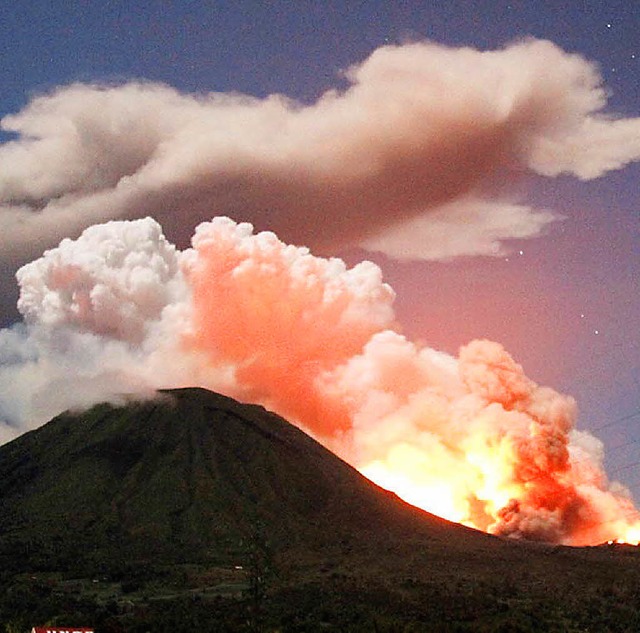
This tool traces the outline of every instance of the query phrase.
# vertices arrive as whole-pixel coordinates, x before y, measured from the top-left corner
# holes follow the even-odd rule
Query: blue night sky
[[[640,3],[624,1],[594,2],[571,0],[556,8],[549,2],[502,1],[294,2],[48,2],[33,0],[25,3],[0,2],[0,42],[2,47],[0,116],[19,111],[34,96],[73,82],[119,83],[133,78],[165,83],[184,92],[238,92],[260,97],[277,92],[308,104],[328,89],[343,86],[342,72],[382,45],[427,39],[441,44],[491,49],[528,36],[550,40],[565,50],[578,53],[598,64],[610,94],[608,110],[624,116],[640,116]],[[404,333],[454,354],[459,346],[477,337],[500,341],[537,381],[576,396],[580,409],[579,427],[594,431],[607,444],[609,473],[627,483],[640,497],[640,214],[639,163],[586,183],[572,177],[532,178],[521,185],[528,201],[563,214],[566,220],[553,224],[542,238],[512,242],[509,256],[494,258],[468,257],[449,262],[400,262],[353,248],[334,252],[352,264],[366,257],[376,262],[397,294],[396,309]],[[1,271],[6,287],[15,270]],[[5,322],[16,315],[5,305]]]

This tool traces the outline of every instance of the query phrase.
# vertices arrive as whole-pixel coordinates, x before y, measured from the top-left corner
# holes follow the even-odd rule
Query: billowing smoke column
[[[394,330],[393,291],[382,280],[379,268],[367,261],[349,270],[341,260],[315,257],[307,249],[284,244],[272,233],[254,234],[250,225],[219,217],[198,227],[191,248],[180,253],[165,240],[157,223],[149,218],[132,222],[113,222],[87,229],[77,241],[67,240],[18,272],[25,327],[2,332],[0,398],[3,407],[14,402],[14,411],[3,411],[6,422],[36,424],[43,421],[45,401],[48,414],[126,392],[151,393],[154,388],[197,384],[270,407],[307,430],[375,481],[414,504],[445,517],[497,534],[571,544],[597,543],[609,539],[637,540],[640,535],[640,518],[624,488],[609,483],[602,468],[602,446],[592,435],[574,430],[575,405],[572,399],[535,384],[498,343],[477,340],[462,348],[458,358],[412,343]]]
[[[205,352],[214,364],[221,362],[232,364],[238,383],[249,390],[241,396],[266,403],[287,417],[299,420],[314,432],[328,438],[351,427],[349,411],[341,399],[327,397],[326,390],[318,388],[319,377],[341,365],[360,352],[371,336],[389,325],[393,318],[391,288],[382,283],[380,270],[368,261],[348,270],[340,259],[329,260],[315,257],[305,248],[286,246],[272,233],[253,234],[250,224],[237,225],[226,217],[198,226],[193,242],[197,254],[186,267],[187,278],[193,290],[193,334],[187,338],[188,344]]]

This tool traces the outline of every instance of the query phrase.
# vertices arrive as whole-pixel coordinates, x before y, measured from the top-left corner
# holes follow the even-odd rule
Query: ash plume
[[[430,42],[382,47],[344,73],[348,88],[328,91],[311,104],[300,104],[279,94],[260,99],[238,94],[182,94],[164,85],[136,82],[112,86],[74,84],[34,98],[21,112],[3,117],[2,128],[18,136],[0,147],[0,254],[7,267],[22,265],[65,237],[77,237],[83,228],[104,220],[155,216],[173,242],[185,247],[196,223],[225,214],[277,233],[283,240],[329,254],[340,246],[357,244],[401,257],[438,259],[464,255],[500,253],[504,240],[537,236],[557,217],[547,210],[536,210],[504,194],[504,183],[528,172],[550,176],[569,173],[583,179],[594,178],[640,158],[640,118],[617,118],[605,111],[606,93],[595,65],[546,41],[525,40],[494,51],[447,47]]]
[[[19,305],[26,323],[0,335],[0,403],[6,434],[29,429],[66,408],[76,408],[131,392],[150,395],[156,388],[197,385],[263,405],[289,418],[382,486],[394,490],[406,500],[442,516],[497,534],[571,544],[597,543],[607,539],[637,540],[640,518],[626,489],[608,480],[602,466],[602,446],[594,436],[575,430],[576,408],[574,400],[533,382],[498,342],[472,341],[455,357],[407,340],[394,328],[393,293],[375,264],[364,262],[350,269],[340,259],[315,257],[307,248],[287,245],[271,232],[254,233],[252,226],[220,216],[197,227],[190,249],[179,251],[167,241],[155,219],[112,222],[86,229],[77,241],[67,239],[18,272],[21,294]]]

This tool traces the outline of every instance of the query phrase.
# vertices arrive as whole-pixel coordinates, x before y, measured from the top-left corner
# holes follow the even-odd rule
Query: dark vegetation
[[[501,540],[445,521],[411,507],[371,483],[296,428],[260,407],[244,405],[201,389],[168,391],[158,400],[117,407],[102,404],[80,415],[66,414],[0,448],[0,631],[23,633],[36,624],[93,625],[99,633],[184,631],[377,632],[461,631],[498,632],[555,631],[579,632],[640,631],[640,550],[626,546],[571,548]]]

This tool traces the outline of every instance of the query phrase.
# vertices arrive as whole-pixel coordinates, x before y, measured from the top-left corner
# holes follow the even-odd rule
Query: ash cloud
[[[4,421],[7,435],[17,428],[20,432],[36,427],[67,408],[82,408],[104,400],[119,400],[124,393],[152,393],[158,381],[179,382],[177,375],[187,373],[183,365],[172,375],[172,364],[167,362],[175,336],[186,316],[189,293],[179,265],[180,253],[165,238],[157,222],[147,219],[93,226],[85,230],[77,240],[64,239],[57,248],[46,251],[42,257],[22,267],[16,275],[20,288],[18,307],[24,322],[0,331],[0,420]]]
[[[618,119],[605,113],[606,93],[595,65],[546,41],[528,40],[494,51],[449,48],[429,42],[382,47],[346,72],[349,88],[327,92],[310,106],[276,95],[261,99],[235,94],[181,94],[166,86],[139,82],[115,86],[74,84],[36,98],[19,113],[4,117],[1,126],[19,137],[0,146],[0,254],[11,267],[24,263],[67,236],[77,237],[84,227],[110,219],[133,218],[153,214],[172,241],[185,246],[196,223],[219,214],[274,231],[289,243],[304,244],[326,254],[345,244],[358,244],[396,256],[429,259],[499,252],[504,240],[536,236],[555,219],[552,212],[534,209],[498,194],[494,183],[530,172],[551,176],[565,173],[592,179],[640,157],[640,119]]]

